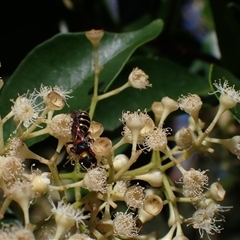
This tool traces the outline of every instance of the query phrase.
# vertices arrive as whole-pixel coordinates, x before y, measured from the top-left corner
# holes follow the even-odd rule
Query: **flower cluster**
[[[239,158],[240,154],[240,136],[235,136],[230,139],[217,139],[209,136],[222,114],[230,108],[234,107],[240,100],[240,92],[229,86],[228,81],[212,84],[217,88],[216,93],[220,93],[219,101],[220,105],[218,112],[208,127],[204,129],[199,117],[199,113],[203,104],[200,96],[194,94],[182,95],[177,101],[167,96],[151,105],[152,113],[148,113],[147,110],[123,111],[120,120],[122,124],[122,134],[119,133],[118,142],[104,131],[104,125],[92,120],[97,102],[116,94],[128,87],[143,89],[152,86],[149,82],[147,73],[138,68],[134,68],[126,82],[123,86],[98,96],[97,83],[101,68],[96,61],[94,67],[95,76],[94,93],[89,111],[76,110],[69,113],[63,112],[72,91],[59,86],[54,87],[41,85],[39,90],[35,89],[17,97],[13,102],[9,113],[0,120],[0,126],[3,133],[7,121],[13,120],[16,127],[5,143],[2,135],[0,135],[1,152],[0,159],[0,188],[3,193],[3,200],[0,209],[0,219],[4,218],[9,205],[13,201],[19,205],[24,217],[24,226],[19,227],[10,225],[2,227],[0,234],[0,239],[66,239],[70,240],[79,239],[159,239],[155,233],[144,235],[140,233],[146,222],[161,214],[163,208],[169,210],[168,225],[170,229],[162,239],[187,239],[182,229],[182,224],[186,223],[199,231],[201,239],[205,233],[209,236],[224,230],[217,224],[224,219],[219,213],[228,211],[231,207],[223,207],[218,203],[224,199],[226,192],[219,181],[209,184],[208,170],[196,170],[194,166],[186,167],[184,163],[196,152],[213,153],[212,144],[217,143],[227,147],[234,154]],[[57,141],[54,151],[48,155],[39,149],[38,153],[28,147],[28,139],[38,140],[39,136],[53,136]],[[178,109],[183,111],[189,115],[189,125],[180,129],[173,129],[165,127],[167,117]],[[103,31],[90,30],[86,35],[93,45],[94,51],[94,59],[98,60],[98,49],[100,41],[103,36]],[[194,212],[191,217],[179,212],[179,203],[186,203],[190,204]],[[29,209],[34,204],[40,207],[42,216],[32,217]],[[170,167],[181,173],[179,180],[173,179],[169,172]],[[63,170],[60,164],[64,158],[62,152],[67,155]],[[130,151],[125,151],[123,145],[130,147]],[[32,160],[39,164],[36,169]],[[72,164],[69,171],[68,165],[69,160]]]

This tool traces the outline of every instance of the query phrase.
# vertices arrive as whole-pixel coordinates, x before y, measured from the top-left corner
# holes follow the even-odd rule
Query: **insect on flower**
[[[71,130],[72,134],[73,146],[70,150],[75,154],[80,156],[80,163],[83,168],[87,169],[93,166],[96,166],[97,161],[95,155],[90,146],[91,140],[93,140],[88,137],[89,132],[90,122],[90,118],[88,113],[84,111],[80,111],[80,112],[76,111],[72,111],[70,115],[73,120],[72,128]]]

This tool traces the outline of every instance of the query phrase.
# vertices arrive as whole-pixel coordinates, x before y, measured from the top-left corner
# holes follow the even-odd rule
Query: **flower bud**
[[[179,107],[178,102],[177,102],[174,100],[168,97],[163,97],[161,101],[163,106],[163,110],[160,123],[159,124],[159,125],[163,125],[162,124],[170,113],[177,110]]]
[[[117,170],[117,172],[122,169],[122,168],[129,160],[129,158],[124,154],[119,154],[115,156],[113,160],[113,165],[116,172]]]
[[[35,197],[39,197],[43,195],[47,192],[48,188],[48,186],[51,182],[51,173],[44,172],[46,173],[43,173],[39,176],[35,176],[32,181],[31,184],[31,188],[35,196]]]
[[[163,110],[163,106],[162,102],[155,102],[157,101],[153,102],[152,107],[151,105],[151,110],[153,111],[155,118],[156,125],[158,124],[161,118]]]
[[[148,172],[148,173],[141,175],[134,176],[133,179],[135,179],[142,180],[147,182],[153,187],[158,187],[162,186],[162,181],[163,177],[162,172],[158,169],[153,169]]]

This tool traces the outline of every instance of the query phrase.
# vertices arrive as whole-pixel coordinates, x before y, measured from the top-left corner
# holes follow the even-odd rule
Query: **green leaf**
[[[240,90],[240,79],[239,79],[230,72],[227,70],[216,65],[212,65],[211,68],[210,72],[209,83],[212,89],[212,93],[213,92],[216,90],[213,86],[213,83],[216,81],[218,83],[220,79],[222,85],[224,82],[224,80],[228,80],[229,86],[231,87],[235,86],[233,87],[237,90],[236,91]],[[238,122],[240,122],[240,107],[238,103],[237,105],[234,109],[230,109],[231,112]],[[220,94],[216,94],[217,99],[219,95]]]
[[[239,16],[240,12],[239,4],[231,2],[224,0],[219,0],[217,1],[213,0],[209,0],[211,7],[212,13],[214,20],[218,41],[218,45],[220,49],[221,55],[221,59],[223,66],[233,72],[236,76],[240,77],[239,59],[240,53],[240,44],[239,46],[240,38],[240,20]]]
[[[57,85],[69,89],[73,90],[73,98],[69,99],[68,103],[72,109],[85,109],[89,107],[91,101],[94,75],[93,66],[93,49],[90,42],[86,38],[84,33],[69,33],[67,34],[59,34],[38,46],[28,54],[26,58],[21,63],[3,88],[0,96],[1,106],[1,115],[2,117],[10,111],[11,105],[10,99],[16,99],[17,96],[27,92],[27,89],[31,91],[35,88],[39,89],[41,84],[53,86]],[[159,18],[140,30],[126,33],[105,33],[100,43],[99,52],[99,65],[105,66],[100,75],[100,83],[101,89],[108,84],[109,86],[119,73],[136,48],[145,43],[158,36],[163,28],[163,23]],[[7,128],[8,134],[12,132],[12,128]]]
[[[182,94],[195,93],[201,95],[207,95],[210,89],[207,79],[191,73],[185,68],[175,63],[165,59],[136,58],[129,62],[114,83],[112,87],[117,87],[127,81],[129,75],[133,68],[137,67],[142,69],[149,77],[150,82],[152,83],[152,87],[142,90],[131,88],[129,88],[118,94],[108,99],[104,99],[98,103],[94,120],[101,122],[106,130],[111,131],[120,125],[119,118],[121,117],[122,111],[134,111],[138,109],[145,109],[150,110],[151,106],[154,101],[161,101],[162,97],[168,96],[176,100]]]

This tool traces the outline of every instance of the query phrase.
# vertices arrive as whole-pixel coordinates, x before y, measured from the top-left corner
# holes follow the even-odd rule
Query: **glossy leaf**
[[[35,88],[39,89],[41,84],[54,86],[58,85],[64,88],[73,90],[73,97],[68,102],[72,109],[85,109],[89,107],[91,99],[92,93],[94,75],[93,68],[93,50],[91,44],[86,38],[84,33],[69,33],[67,34],[59,34],[38,46],[31,52],[27,56],[21,63],[3,88],[0,96],[1,106],[1,115],[3,116],[10,111],[11,104],[10,99],[15,99],[17,95],[25,93],[29,90],[31,91]],[[157,36],[163,30],[163,23],[160,19],[153,22],[147,26],[137,31],[119,34],[115,33],[105,33],[100,43],[99,54],[99,64],[105,66],[100,75],[100,85],[102,89],[111,83],[119,73],[136,48]]]

